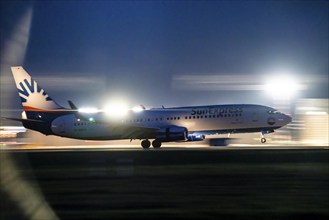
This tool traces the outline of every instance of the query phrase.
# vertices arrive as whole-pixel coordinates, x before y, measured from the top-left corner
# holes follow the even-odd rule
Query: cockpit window
[[[271,114],[276,114],[280,112],[276,110],[275,110],[269,110],[268,113]]]

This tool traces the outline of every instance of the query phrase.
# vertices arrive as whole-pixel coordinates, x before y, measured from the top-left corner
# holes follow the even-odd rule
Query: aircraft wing
[[[151,138],[155,137],[156,133],[160,131],[160,128],[156,127],[146,127],[142,126],[124,125],[109,125],[108,127],[110,128],[113,133],[122,134],[121,137],[123,139],[144,139]]]

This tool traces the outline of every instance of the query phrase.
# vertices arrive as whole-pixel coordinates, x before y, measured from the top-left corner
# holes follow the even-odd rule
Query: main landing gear
[[[261,143],[266,143],[266,138],[264,137],[261,138]]]
[[[151,145],[151,142],[147,139],[145,141],[144,139],[141,143],[141,145],[144,149],[148,149]],[[162,145],[161,141],[160,141],[156,139],[152,141],[152,144],[153,148],[157,148],[156,149],[161,147],[161,143]]]
[[[155,148],[160,148],[162,143],[160,143],[162,142],[156,139],[154,141],[153,139],[152,146]]]
[[[141,143],[141,145],[144,149],[148,149],[150,147],[151,143],[150,141],[146,139],[147,140],[143,140]]]

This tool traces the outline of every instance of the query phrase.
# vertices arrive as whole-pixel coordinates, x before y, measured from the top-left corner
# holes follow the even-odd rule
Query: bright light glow
[[[81,113],[86,113],[90,114],[99,112],[100,111],[96,108],[81,108],[77,110]]]
[[[302,110],[307,111],[308,110],[309,111],[313,111],[319,109],[315,107],[297,107],[297,110],[304,111]]]
[[[0,134],[14,133],[25,132],[26,132],[26,129],[24,127],[18,126],[1,126],[0,129]]]
[[[110,116],[111,117],[123,116],[127,114],[128,110],[129,110],[126,104],[125,103],[121,103],[117,102],[119,103],[112,103],[106,106],[104,110],[106,114]]]
[[[308,115],[325,115],[328,113],[326,112],[318,112],[314,111],[310,111],[305,113]]]
[[[275,74],[276,76],[268,81],[264,88],[274,99],[287,100],[293,97],[295,94],[300,88],[296,80],[291,77],[284,75]]]
[[[145,109],[141,106],[136,106],[131,109],[135,112],[140,112],[144,110]]]

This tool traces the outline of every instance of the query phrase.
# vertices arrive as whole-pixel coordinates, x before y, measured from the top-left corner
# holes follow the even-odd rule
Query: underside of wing
[[[15,121],[26,122],[40,123],[44,123],[44,122],[40,120],[28,119],[13,118],[5,117],[1,117],[2,119]]]
[[[123,125],[109,125],[109,128],[113,131],[111,132],[121,134],[121,138],[124,139],[143,139],[154,138],[156,135],[160,130],[160,128],[156,127],[145,127],[141,126]]]

